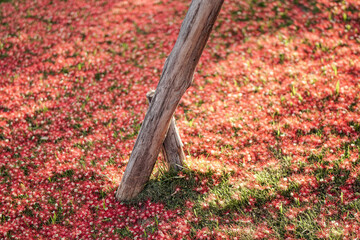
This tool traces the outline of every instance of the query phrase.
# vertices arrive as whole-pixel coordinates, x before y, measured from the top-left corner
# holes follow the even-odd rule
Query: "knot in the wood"
[[[147,92],[146,96],[149,102],[150,104],[153,97],[154,97],[155,91],[156,90],[151,90]]]

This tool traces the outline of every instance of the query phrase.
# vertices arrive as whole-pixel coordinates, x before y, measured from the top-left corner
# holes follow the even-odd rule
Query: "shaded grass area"
[[[199,232],[210,238],[214,232],[225,234],[229,237],[236,237],[240,239],[255,239],[260,238],[263,231],[265,236],[271,236],[277,239],[284,239],[290,236],[300,239],[320,239],[319,232],[327,226],[338,221],[352,220],[356,218],[356,214],[360,209],[360,198],[344,196],[344,189],[348,189],[359,194],[360,179],[356,178],[350,185],[350,171],[342,168],[340,163],[350,157],[347,148],[360,149],[360,139],[343,145],[338,151],[346,150],[344,154],[336,162],[333,168],[317,168],[310,174],[310,178],[302,183],[294,181],[294,175],[305,173],[305,168],[316,166],[317,163],[328,164],[326,157],[326,148],[319,154],[310,154],[306,162],[300,162],[300,168],[292,169],[292,158],[278,152],[274,152],[281,164],[281,168],[276,169],[266,168],[261,171],[252,171],[257,185],[250,184],[239,186],[234,178],[235,173],[224,169],[220,171],[209,170],[205,171],[197,171],[186,168],[179,173],[163,171],[158,177],[151,179],[138,197],[133,200],[124,203],[138,207],[140,203],[147,201],[164,204],[166,209],[181,211],[180,215],[184,218],[189,220],[191,238],[196,238]],[[330,239],[344,239],[344,228],[334,225],[328,231],[326,236]],[[359,166],[360,158],[352,163],[352,168]],[[284,179],[290,183],[285,187],[280,186]],[[348,236],[357,237],[354,232]]]

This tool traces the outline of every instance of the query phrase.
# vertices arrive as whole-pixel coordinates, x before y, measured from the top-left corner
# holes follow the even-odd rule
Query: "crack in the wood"
[[[184,35],[183,40],[184,43],[187,39],[190,33],[192,28],[191,28],[193,24],[194,23],[198,13],[200,7],[200,3],[199,2],[196,8],[192,18],[191,18],[189,22],[184,23],[181,27],[180,32],[184,25],[184,29],[186,27],[185,37]],[[193,4],[193,3],[194,2],[190,3]],[[190,7],[191,9],[191,6]],[[186,20],[186,17],[185,18]],[[186,25],[188,26],[185,26]]]

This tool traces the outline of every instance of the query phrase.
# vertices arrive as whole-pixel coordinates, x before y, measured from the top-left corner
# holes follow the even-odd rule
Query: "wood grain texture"
[[[177,128],[176,126],[176,122],[174,117],[172,117],[170,123],[167,133],[161,148],[161,152],[163,153],[164,159],[167,164],[168,169],[172,169],[176,171],[180,171],[183,167],[185,156],[183,149],[183,145]],[[150,104],[155,93],[155,92],[156,91],[152,90],[146,94],[146,96]]]
[[[137,138],[127,166],[116,194],[117,200],[130,200],[139,194],[149,179],[174,112],[182,96],[191,84],[195,68],[199,60],[220,10],[224,0],[193,0],[183,22],[175,45],[165,63],[163,71],[152,101],[149,107]]]

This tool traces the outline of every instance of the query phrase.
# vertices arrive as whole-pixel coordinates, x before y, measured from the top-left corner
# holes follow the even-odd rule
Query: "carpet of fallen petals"
[[[156,191],[135,202],[115,202],[114,194],[124,171],[147,108],[146,91],[156,88],[165,60],[173,46],[190,1],[154,0],[141,1],[89,0],[0,0],[0,239],[269,239],[353,239],[360,234],[360,0],[226,0],[198,66],[193,83],[182,99],[176,111],[175,116],[186,154],[187,169],[168,179],[153,177],[151,185]]]

